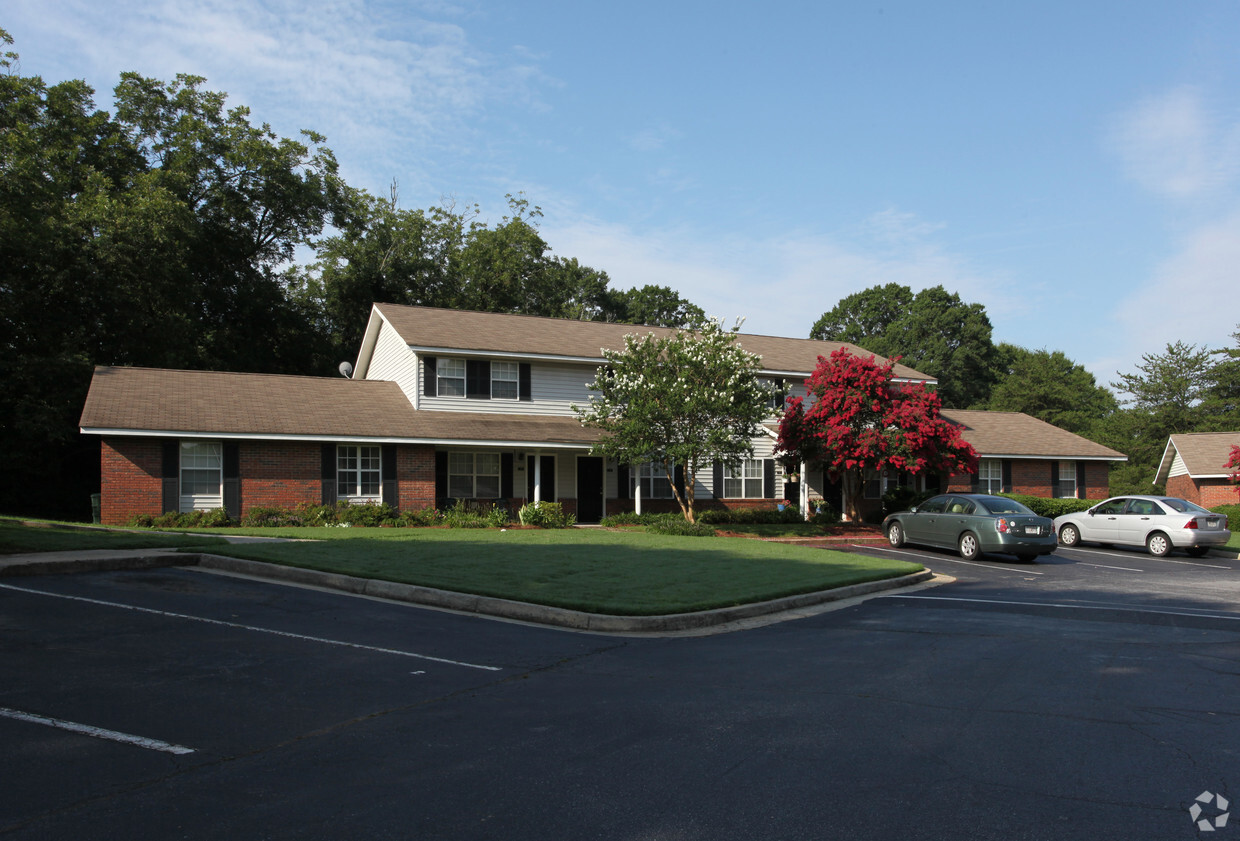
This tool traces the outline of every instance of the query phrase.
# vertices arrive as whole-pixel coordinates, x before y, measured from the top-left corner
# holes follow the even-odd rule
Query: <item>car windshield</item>
[[[1207,509],[1186,500],[1178,498],[1160,498],[1160,501],[1169,508],[1179,513],[1207,514],[1212,513]]]
[[[1035,513],[1032,510],[1017,501],[1003,498],[993,497],[989,497],[982,500],[978,500],[979,504],[987,511],[992,514],[1008,514],[1031,515]]]

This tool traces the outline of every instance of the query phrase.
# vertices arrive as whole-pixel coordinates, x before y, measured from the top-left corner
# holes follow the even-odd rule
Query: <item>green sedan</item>
[[[883,520],[883,529],[892,547],[898,548],[908,543],[957,550],[964,560],[974,560],[988,552],[1012,554],[1025,563],[1054,551],[1057,543],[1053,520],[1038,515],[1019,502],[1003,497],[980,494],[960,493],[935,496],[909,510],[890,514]]]

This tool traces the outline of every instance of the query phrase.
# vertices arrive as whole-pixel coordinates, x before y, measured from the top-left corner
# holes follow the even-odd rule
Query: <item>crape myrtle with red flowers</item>
[[[1230,478],[1232,482],[1237,484],[1236,492],[1240,496],[1240,444],[1232,447],[1230,454],[1230,458],[1225,467],[1235,471],[1231,473]]]
[[[819,356],[817,368],[805,382],[809,397],[789,399],[780,427],[777,449],[806,463],[818,463],[843,480],[845,514],[852,521],[860,520],[859,503],[865,469],[891,469],[917,474],[948,474],[975,473],[979,457],[971,445],[961,439],[959,427],[942,417],[939,397],[920,383],[895,383],[894,362],[878,363],[873,356],[861,358],[844,346],[826,358]]]

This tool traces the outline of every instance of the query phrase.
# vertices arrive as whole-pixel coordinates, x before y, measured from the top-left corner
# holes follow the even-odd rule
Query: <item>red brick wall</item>
[[[1011,492],[1015,494],[1052,498],[1051,473],[1052,460],[1011,459],[1012,485]],[[1104,499],[1109,497],[1109,462],[1085,462],[1086,481],[1084,486],[1078,489],[1078,497],[1090,499]],[[951,476],[945,488],[946,492],[969,492],[972,488],[972,474],[960,474]]]
[[[162,514],[162,494],[161,466],[163,442],[157,439],[105,438],[101,444],[101,523],[111,525],[121,525],[137,514]]]
[[[316,443],[276,441],[244,441],[239,443],[240,469],[240,489],[242,516],[254,507],[277,507],[291,509],[303,504],[319,505],[322,499],[321,462],[321,446]]]
[[[1224,505],[1240,504],[1240,497],[1237,493],[1237,486],[1224,479],[1209,479],[1195,480],[1187,474],[1168,478],[1166,486],[1167,495],[1183,498],[1208,508]]]
[[[399,503],[398,508],[402,510],[415,510],[435,507],[435,453],[433,445],[399,445],[397,449],[397,470]]]

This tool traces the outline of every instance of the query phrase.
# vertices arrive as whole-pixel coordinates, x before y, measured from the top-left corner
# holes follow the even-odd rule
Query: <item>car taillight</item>
[[[1005,533],[1009,532],[1011,526],[1005,518],[999,518],[995,522],[996,532]]]
[[[1198,521],[1194,518],[1189,520],[1184,526],[1183,528],[1188,529],[1198,529],[1199,527]]]

